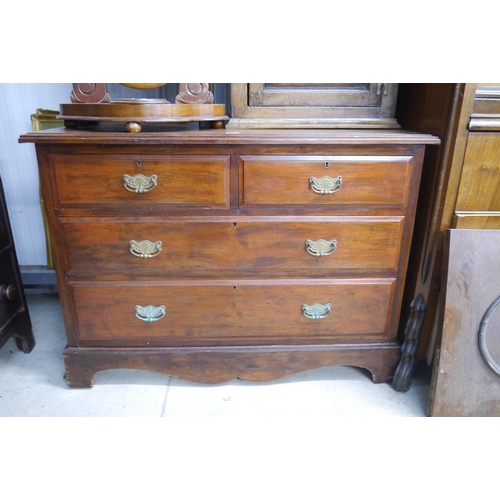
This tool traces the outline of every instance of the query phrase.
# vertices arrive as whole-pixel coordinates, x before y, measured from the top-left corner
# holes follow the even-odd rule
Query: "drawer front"
[[[56,206],[72,206],[120,205],[120,207],[131,208],[143,206],[150,207],[156,205],[228,208],[230,203],[229,182],[230,156],[200,155],[158,155],[154,156],[84,155],[52,155],[52,161],[57,189]]]
[[[240,164],[240,205],[305,205],[332,205],[361,204],[406,205],[411,174],[412,156],[326,156],[322,157],[250,156],[241,156],[239,160]]]
[[[239,339],[257,340],[266,338],[287,339],[341,339],[360,342],[364,339],[385,340],[394,280],[381,280],[335,280],[243,281],[219,282],[215,281],[181,282],[147,286],[143,283],[112,285],[73,285],[72,290],[75,302],[78,338],[82,340],[127,340],[144,343],[153,340],[202,343],[209,341]]]
[[[399,246],[404,218],[400,217],[376,218],[340,218],[328,217],[320,221],[314,218],[295,220],[254,221],[188,222],[173,221],[163,222],[124,222],[119,219],[107,219],[98,221],[94,218],[81,218],[76,222],[74,218],[65,218],[63,225],[68,254],[69,271],[78,275],[101,274],[112,273],[162,279],[166,272],[169,277],[182,270],[298,270],[368,269],[372,268],[396,270],[398,262]]]

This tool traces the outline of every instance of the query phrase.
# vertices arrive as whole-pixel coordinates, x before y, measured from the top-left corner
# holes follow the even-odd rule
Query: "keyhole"
[[[137,167],[140,168],[141,168],[142,165],[140,160],[137,160]]]
[[[233,223],[233,228],[236,228],[237,227],[237,223]]]
[[[327,160],[325,163],[325,168],[329,168],[329,163]]]
[[[233,290],[236,291],[237,287],[235,286],[233,286]]]

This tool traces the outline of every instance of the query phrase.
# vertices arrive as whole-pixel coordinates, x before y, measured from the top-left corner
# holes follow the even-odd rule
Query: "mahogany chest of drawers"
[[[149,131],[133,134],[102,130],[95,131],[58,129],[23,135],[19,142],[35,142],[68,341],[64,354],[68,385],[75,387],[91,387],[95,372],[115,368],[148,369],[199,382],[223,382],[237,377],[261,382],[332,364],[354,365],[368,369],[377,383],[391,378],[402,354],[397,330],[425,146],[437,142],[432,136],[394,131],[300,130],[263,130]]]

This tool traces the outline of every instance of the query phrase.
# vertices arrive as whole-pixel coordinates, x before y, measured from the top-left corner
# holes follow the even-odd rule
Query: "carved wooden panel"
[[[227,125],[228,128],[274,128],[278,127],[297,128],[400,128],[394,118],[399,84],[375,83],[232,83],[231,88],[231,119]]]
[[[377,84],[363,83],[252,83],[248,84],[249,92],[249,105],[254,106],[375,106],[381,103],[383,92],[377,89]]]

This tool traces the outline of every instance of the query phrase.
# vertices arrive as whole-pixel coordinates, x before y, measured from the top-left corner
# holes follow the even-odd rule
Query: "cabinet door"
[[[498,195],[500,191],[500,133],[473,132],[469,134],[456,206],[456,212],[500,212],[500,199]]]
[[[352,107],[363,106],[379,106],[381,102],[382,92],[377,90],[378,84],[370,83],[251,83],[249,87],[249,106],[347,106]]]

